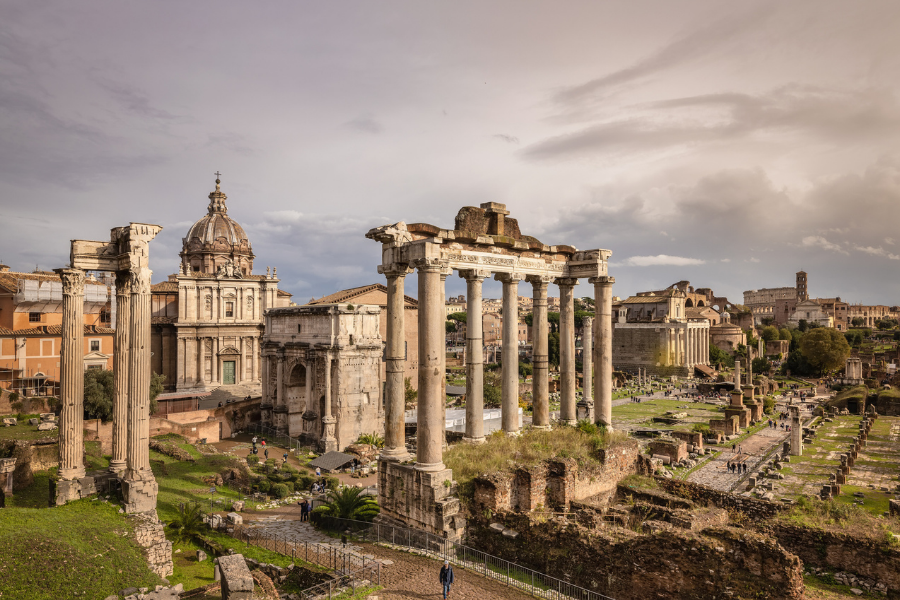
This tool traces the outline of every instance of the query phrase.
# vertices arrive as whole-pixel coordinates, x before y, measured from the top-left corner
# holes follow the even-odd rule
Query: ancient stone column
[[[276,395],[273,403],[276,408],[285,406],[284,387],[284,369],[285,359],[284,348],[279,348],[276,355],[277,364],[276,369]],[[330,400],[330,398],[326,398],[326,405]],[[326,414],[330,414],[329,410]]]
[[[127,467],[123,489],[126,505],[126,513],[144,512],[155,509],[158,490],[149,462],[149,420],[150,351],[151,301],[150,287],[152,271],[143,265],[132,267],[130,277],[131,288],[129,334],[128,434]]]
[[[742,384],[741,379],[741,364],[740,360],[735,360],[734,375],[734,381],[735,389],[739,389]]]
[[[533,408],[533,426],[537,428],[550,429],[549,405],[548,320],[547,292],[548,286],[552,279],[544,276],[530,276],[526,279],[533,285],[532,344],[533,379],[532,386]]]
[[[77,269],[55,269],[62,282],[63,293],[61,350],[60,361],[60,399],[62,407],[59,428],[59,468],[58,475],[60,480],[73,480],[85,477],[85,468],[83,463],[84,445],[83,433],[84,359],[83,323],[84,305],[84,271]]]
[[[204,338],[196,338],[195,343],[197,347],[197,375],[195,379],[197,384],[204,384],[207,382],[206,369],[206,346],[207,340]]]
[[[489,275],[488,271],[468,270],[459,272],[459,276],[467,280],[467,315],[466,330],[467,334],[466,357],[466,430],[463,440],[472,443],[480,443],[484,442],[483,387],[483,366],[484,362],[483,349],[482,292],[484,278]]]
[[[612,286],[615,282],[615,278],[610,276],[602,276],[589,280],[595,287],[595,328],[594,362],[597,373],[595,383],[595,405],[596,423],[605,425],[608,430],[612,430],[612,377],[613,373],[612,356]]]
[[[336,451],[339,449],[335,435],[335,428],[336,420],[332,413],[332,357],[330,352],[326,351],[324,354],[324,395],[325,399],[324,408],[324,413],[322,418],[323,428],[323,434],[320,445],[325,452]],[[279,370],[281,370],[282,361],[279,360]],[[279,394],[281,393],[281,389],[279,389]]]
[[[445,316],[441,290],[441,278],[442,264],[438,259],[424,258],[414,262],[418,272],[418,333],[419,355],[417,420],[417,457],[416,468],[425,471],[443,471],[442,452],[445,425],[444,400],[442,393],[442,380],[445,376],[441,371],[445,349]]]
[[[508,435],[515,435],[519,432],[518,399],[518,283],[522,277],[517,274],[497,273],[495,279],[502,282],[503,295],[502,304],[502,353],[501,376],[502,386],[501,415],[502,429]]]
[[[576,404],[575,400],[576,390],[576,379],[574,321],[574,286],[578,283],[576,278],[560,278],[556,280],[560,290],[560,369],[561,373],[560,382],[560,421],[566,424],[575,424],[577,420]]]
[[[110,471],[119,474],[124,473],[127,466],[128,408],[128,394],[130,363],[129,357],[130,343],[129,337],[131,308],[131,291],[130,272],[120,270],[116,275],[116,301],[117,305],[114,356],[114,403],[113,410],[112,455],[110,463]]]
[[[591,317],[584,317],[582,330],[583,332],[583,340],[582,344],[583,348],[582,356],[583,370],[583,398],[581,403],[584,407],[587,418],[593,422],[595,418],[595,409],[593,399],[593,353],[594,319]]]
[[[385,360],[386,364],[385,401],[385,444],[381,456],[390,460],[405,460],[408,456],[405,445],[405,323],[404,318],[405,302],[404,283],[408,269],[405,264],[392,266],[382,270],[387,280],[387,317]]]
[[[249,358],[251,362],[251,373],[252,381],[257,382],[259,379],[258,368],[259,370],[259,357],[260,353],[259,348],[259,337],[253,337],[251,341],[251,354]],[[310,400],[308,396],[308,403]]]
[[[802,442],[802,427],[799,407],[792,407],[790,408],[791,412],[791,424],[790,441],[791,445],[790,454],[794,456],[801,456],[803,451]]]

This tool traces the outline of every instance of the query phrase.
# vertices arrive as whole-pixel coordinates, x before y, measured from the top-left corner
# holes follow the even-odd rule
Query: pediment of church
[[[235,347],[228,346],[230,347],[223,348],[218,354],[219,356],[228,355],[240,355],[240,351],[234,348]]]

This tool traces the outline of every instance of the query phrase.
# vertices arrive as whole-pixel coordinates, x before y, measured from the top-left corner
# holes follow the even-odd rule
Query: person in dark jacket
[[[443,587],[443,597],[445,600],[450,597],[451,586],[454,581],[454,575],[453,570],[449,563],[446,559],[443,566],[440,571],[439,580]]]

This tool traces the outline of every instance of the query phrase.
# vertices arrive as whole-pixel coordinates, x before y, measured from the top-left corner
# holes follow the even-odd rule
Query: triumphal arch
[[[582,278],[594,284],[593,359],[597,375],[593,385],[595,406],[588,407],[587,414],[595,413],[595,421],[611,428],[612,386],[612,278],[608,274],[609,250],[598,249],[582,251],[567,245],[548,246],[522,232],[503,204],[486,203],[478,207],[463,207],[458,214],[452,231],[424,223],[387,225],[370,230],[366,237],[382,243],[382,261],[378,271],[386,276],[388,289],[386,341],[385,446],[379,465],[379,489],[382,517],[453,538],[461,533],[463,525],[458,515],[458,500],[451,497],[451,471],[441,462],[444,434],[445,324],[445,279],[455,271],[467,281],[467,314],[482,315],[482,282],[491,275],[503,284],[502,363],[502,429],[509,435],[518,434],[518,287],[523,280],[533,286],[533,426],[544,428],[550,427],[549,398],[547,293],[550,283],[560,287],[561,421],[574,425],[577,417],[574,306],[574,288]],[[404,441],[404,277],[415,269],[418,276],[418,350],[419,354],[416,461],[410,465]],[[466,377],[466,442],[483,442],[483,347],[481,319],[473,318],[467,321]],[[591,389],[590,377],[585,378],[584,388]]]

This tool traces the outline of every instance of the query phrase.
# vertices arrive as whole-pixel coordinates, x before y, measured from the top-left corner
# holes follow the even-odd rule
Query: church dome
[[[200,219],[191,227],[183,241],[183,249],[180,255],[182,259],[182,269],[185,274],[206,273],[216,274],[225,264],[232,263],[235,272],[243,276],[250,276],[252,269],[253,254],[250,243],[244,230],[239,224],[227,215],[226,196],[220,187],[221,180],[216,179],[216,188],[209,196],[209,203],[206,215]]]

